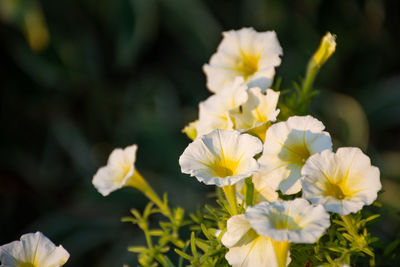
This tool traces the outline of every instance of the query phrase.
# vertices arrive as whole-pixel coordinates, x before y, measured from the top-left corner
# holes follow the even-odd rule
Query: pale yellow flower
[[[136,153],[137,149],[137,145],[133,145],[127,147],[123,149],[119,148],[113,150],[108,159],[107,165],[100,168],[96,173],[93,178],[92,183],[96,188],[103,196],[107,196],[112,192],[121,188],[125,186],[129,186],[140,178],[138,178],[138,174],[135,170]]]
[[[284,194],[293,194],[299,192],[301,189],[300,179],[301,175],[300,171],[309,156],[327,149],[331,149],[332,145],[331,139],[329,133],[323,131],[325,127],[320,121],[310,116],[295,116],[290,118],[285,122],[274,123],[267,131],[265,139],[263,153],[259,160],[261,167],[259,173],[262,177],[259,183],[264,183],[274,189],[279,190]]]
[[[193,141],[185,150],[178,160],[181,167],[182,172],[196,177],[199,181],[209,185],[213,184],[221,187],[225,186],[232,185],[245,178],[251,176],[254,172],[258,170],[259,165],[254,158],[256,154],[260,153],[262,149],[262,142],[257,138],[247,134],[241,134],[237,131],[219,130],[215,130],[210,133],[202,136]]]
[[[252,228],[260,235],[269,237],[277,241],[285,241],[295,243],[315,243],[324,233],[330,225],[330,217],[322,205],[314,206],[310,204],[307,200],[298,197],[297,199],[286,201],[264,202],[252,207],[248,207],[246,211],[246,218],[249,222]]]
[[[263,202],[252,207],[248,207],[245,214],[246,219],[257,234],[261,236],[273,239],[277,262],[279,267],[286,266],[288,263],[287,259],[290,247],[290,243],[315,243],[323,234],[330,225],[330,218],[328,214],[321,205],[317,206],[313,206],[307,201],[298,197],[298,199],[287,201]]]
[[[199,120],[196,125],[197,137],[207,134],[214,130],[219,129],[227,130],[232,129],[233,125],[229,113],[231,110],[239,108],[240,105],[246,102],[248,96],[247,93],[247,87],[244,83],[243,78],[237,77],[234,82],[224,88],[217,94],[211,96],[205,101],[200,103],[199,108]]]
[[[156,193],[142,176],[135,168],[137,145],[132,145],[123,149],[119,148],[113,150],[108,159],[107,165],[100,168],[93,177],[92,183],[103,196],[109,195],[110,193],[123,187],[132,187],[139,190],[160,208],[162,213],[168,217],[170,214],[170,210],[164,201],[160,199]]]
[[[230,113],[234,126],[234,129],[249,133],[254,135],[258,137],[263,141],[265,140],[265,135],[268,128],[272,122],[276,121],[277,116],[279,113],[279,109],[276,108],[278,103],[279,96],[279,92],[275,92],[274,90],[268,89],[263,93],[262,89],[258,87],[253,87],[248,90],[248,98],[246,102],[238,109],[231,110]]]
[[[20,241],[14,241],[0,247],[0,262],[2,267],[58,267],[64,265],[69,258],[69,254],[61,245],[57,247],[45,236],[40,232],[26,234],[21,236]]]
[[[272,267],[279,267],[277,256],[281,252],[278,246],[276,246],[277,243],[270,238],[258,235],[251,227],[244,214],[231,217],[227,222],[227,230],[222,237],[221,241],[229,250],[225,257],[229,263],[234,267],[261,267],[265,266]],[[286,264],[283,266],[287,266],[290,262],[290,258],[289,251],[285,249],[284,253]]]
[[[365,205],[370,205],[377,197],[377,193],[381,188],[379,169],[371,164],[369,157],[364,154],[359,148],[344,147],[338,149],[336,153],[329,151],[324,151],[310,157],[307,161],[302,170],[302,176],[303,197],[316,204],[322,204],[326,210],[344,215],[357,212]]]
[[[280,54],[282,56],[282,49],[274,31],[262,32],[257,32],[252,28],[244,28],[236,31],[231,30],[223,33],[223,39],[217,49],[217,51],[211,58],[209,64],[206,64],[203,69],[207,77],[207,85],[210,91],[217,93],[224,87],[230,84],[238,76],[243,78],[250,88],[256,86],[266,90],[272,83],[273,78],[275,74],[275,67],[281,64]]]

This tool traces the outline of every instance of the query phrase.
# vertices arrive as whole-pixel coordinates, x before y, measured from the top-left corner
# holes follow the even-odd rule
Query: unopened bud
[[[182,130],[182,132],[186,134],[191,140],[194,140],[197,136],[197,131],[196,127],[198,120],[191,122],[186,126]]]
[[[311,60],[317,65],[320,69],[335,51],[336,47],[336,35],[332,34],[328,31],[322,39],[320,45],[318,49],[313,56]]]

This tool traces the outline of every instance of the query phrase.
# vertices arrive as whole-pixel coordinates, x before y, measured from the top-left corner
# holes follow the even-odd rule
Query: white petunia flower
[[[220,92],[222,88],[230,84],[238,76],[243,78],[250,88],[257,86],[263,89],[267,89],[272,83],[273,78],[275,74],[275,67],[281,64],[280,54],[282,56],[282,49],[274,31],[262,32],[257,32],[252,28],[244,28],[236,31],[231,30],[223,33],[223,39],[217,49],[217,51],[211,58],[209,64],[204,65],[203,69],[207,77],[207,86],[209,90],[215,93]]]
[[[92,183],[100,193],[104,196],[108,195],[112,192],[123,187],[135,182],[136,177],[135,166],[136,157],[137,145],[127,146],[125,149],[118,148],[113,150],[108,159],[107,165],[100,168],[96,173],[93,178]]]
[[[45,236],[40,232],[26,234],[21,236],[20,241],[14,241],[0,247],[0,257],[1,267],[58,267],[64,265],[69,258],[69,254],[61,245],[57,247]]]
[[[248,96],[247,93],[247,87],[244,83],[243,78],[237,77],[233,83],[229,85],[224,88],[217,94],[211,96],[205,101],[200,103],[199,108],[199,120],[196,126],[197,134],[198,137],[207,134],[216,129],[220,129],[227,130],[232,129],[233,124],[230,118],[229,111],[238,108],[242,104],[246,102]]]
[[[379,169],[371,164],[369,157],[364,154],[359,148],[346,147],[344,148],[339,148],[336,153],[329,151],[324,151],[310,157],[307,161],[302,170],[302,177],[303,197],[315,204],[322,204],[326,210],[344,215],[357,212],[365,205],[370,205],[377,197],[377,193],[381,188],[380,176]]]
[[[269,128],[266,134],[263,153],[258,162],[261,164],[260,173],[263,177],[262,182],[275,189],[279,189],[284,194],[293,194],[299,192],[301,188],[300,178],[301,174],[301,169],[309,156],[327,149],[331,150],[332,144],[329,133],[323,131],[325,127],[320,121],[310,116],[294,116],[289,118],[286,122],[280,122],[273,125]]]
[[[286,241],[294,243],[315,243],[323,234],[330,225],[330,216],[325,210],[322,205],[314,206],[304,199],[298,198],[290,201],[263,202],[253,207],[248,208],[245,215],[251,226],[259,235],[266,236],[278,241]]]
[[[253,204],[257,204],[261,202],[266,202],[264,201],[270,202],[275,201],[279,199],[279,196],[277,192],[273,189],[264,183],[262,182],[262,178],[259,174],[255,173],[252,177],[252,181],[254,186],[253,199]],[[241,201],[243,201],[245,197],[245,184],[244,180],[242,180],[237,183],[236,182],[237,199]]]
[[[258,193],[258,197],[254,203],[256,204],[258,203],[267,201],[270,202],[278,200],[278,193],[272,188],[265,183],[263,181],[264,177],[258,173],[254,173],[252,177],[252,181],[254,185],[254,190]]]
[[[279,92],[273,91],[275,90],[267,89],[265,95],[259,87],[253,87],[248,90],[248,98],[246,102],[242,105],[240,110],[236,109],[231,111],[230,114],[234,123],[234,128],[238,130],[250,133],[257,136],[264,141],[267,129],[272,122],[276,121],[277,116],[279,113],[279,109],[276,109],[278,102],[279,96]]]
[[[244,267],[267,266],[272,267],[279,266],[277,257],[278,247],[275,246],[276,242],[269,238],[268,237],[260,236],[252,229],[244,214],[231,217],[227,222],[227,230],[222,237],[221,241],[230,251],[224,256],[233,267]],[[289,252],[285,250],[284,254],[286,262],[286,267],[290,262]]]
[[[254,157],[256,154],[260,153],[262,149],[262,142],[257,138],[247,134],[241,134],[237,131],[216,130],[195,140],[188,146],[180,157],[179,162],[182,172],[196,177],[199,181],[209,185],[214,184],[221,187],[225,186],[232,185],[241,180],[252,175],[260,167]]]

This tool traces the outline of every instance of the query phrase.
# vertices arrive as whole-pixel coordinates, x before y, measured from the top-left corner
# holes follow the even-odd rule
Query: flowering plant
[[[275,32],[257,32],[250,27],[235,31],[224,32],[222,41],[208,63],[203,68],[207,78],[207,87],[213,94],[199,105],[199,118],[185,127],[182,131],[192,140],[179,159],[182,172],[194,177],[201,183],[216,186],[216,206],[205,205],[203,209],[188,216],[181,207],[170,208],[166,193],[162,200],[135,168],[136,145],[123,149],[116,149],[110,156],[107,166],[100,168],[94,177],[93,184],[104,195],[124,186],[132,186],[142,191],[151,201],[141,213],[133,208],[131,217],[125,217],[121,220],[138,225],[145,234],[147,246],[131,246],[129,250],[139,254],[139,263],[143,266],[239,266],[344,266],[367,258],[370,265],[374,265],[374,253],[371,243],[375,242],[365,225],[379,215],[365,215],[362,211],[363,206],[373,204],[381,187],[379,170],[371,164],[370,159],[359,148],[343,147],[333,151],[331,138],[322,122],[306,113],[316,90],[312,88],[314,80],[319,70],[334,52],[336,47],[335,36],[329,33],[324,36],[319,47],[309,62],[304,79],[299,83],[294,83],[294,90],[280,90],[281,79],[274,79],[275,69],[281,62],[282,50]],[[148,218],[156,213],[161,213],[168,220],[159,222],[160,229],[150,229]],[[185,238],[188,228],[191,234]]]
[[[214,206],[206,205],[195,213],[187,214],[182,207],[170,207],[166,193],[161,199],[135,167],[137,145],[115,149],[110,155],[106,166],[99,168],[93,179],[93,184],[104,197],[123,187],[129,186],[140,190],[150,201],[142,212],[132,208],[130,216],[124,217],[121,221],[134,223],[143,231],[146,239],[146,246],[130,246],[129,251],[138,253],[138,260],[141,266],[232,266],[237,267],[278,266],[347,266],[351,264],[368,262],[372,266],[376,265],[374,251],[371,245],[376,239],[367,231],[366,224],[380,215],[363,213],[363,207],[374,203],[381,188],[379,169],[371,165],[370,159],[357,147],[341,147],[334,152],[330,135],[321,121],[306,113],[316,91],[313,86],[316,75],[335,50],[336,44],[334,35],[327,33],[322,39],[320,46],[310,60],[303,80],[294,83],[294,90],[281,90],[279,78],[274,80],[275,67],[279,66],[283,52],[275,32],[257,32],[250,27],[235,31],[223,32],[223,39],[215,53],[204,67],[208,88],[213,94],[199,105],[199,118],[185,127],[183,131],[192,141],[183,152],[179,159],[182,173],[188,174],[204,184],[215,186],[216,197]],[[0,247],[0,266],[28,266],[32,267],[61,266],[68,260],[70,254],[61,246],[57,247],[41,233],[22,235],[21,240]],[[148,219],[158,213],[163,216],[157,229],[151,226]]]

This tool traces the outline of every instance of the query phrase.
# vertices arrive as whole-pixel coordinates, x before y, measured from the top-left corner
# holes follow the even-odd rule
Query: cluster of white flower
[[[330,225],[329,212],[337,213],[344,216],[358,211],[365,205],[371,204],[377,197],[377,193],[381,188],[378,168],[372,166],[368,157],[358,148],[339,148],[336,153],[332,152],[332,141],[322,122],[310,116],[293,116],[286,121],[276,122],[279,111],[277,107],[279,93],[269,88],[273,80],[276,66],[280,64],[281,48],[274,32],[257,33],[252,28],[245,28],[238,31],[225,32],[224,37],[216,53],[204,68],[209,90],[215,93],[199,105],[199,120],[190,124],[184,130],[194,141],[188,146],[179,159],[182,172],[194,176],[201,182],[223,188],[230,206],[232,216],[227,222],[227,228],[222,237],[222,242],[229,250],[225,257],[232,266],[287,266],[290,261],[289,248],[291,243],[315,243],[325,232]],[[244,179],[251,177],[254,187],[253,206],[244,203]],[[278,199],[278,190],[284,195],[291,195],[302,192],[301,197],[286,201]],[[246,212],[239,215],[237,205],[240,200]]]
[[[349,147],[339,148],[336,153],[332,151],[332,141],[322,122],[310,116],[293,116],[284,121],[277,121],[280,112],[277,108],[280,93],[269,88],[273,81],[276,67],[281,61],[282,51],[274,31],[259,33],[250,27],[239,30],[226,32],[216,54],[211,57],[210,63],[204,66],[208,89],[215,94],[199,104],[199,119],[191,123],[183,130],[192,140],[179,159],[182,172],[195,177],[201,182],[223,188],[227,202],[226,209],[230,215],[225,228],[215,232],[221,242],[228,250],[224,258],[233,266],[250,267],[274,266],[285,267],[291,262],[290,243],[316,243],[331,225],[329,212],[345,216],[358,211],[365,205],[370,205],[376,198],[381,186],[378,168],[372,166],[369,158],[360,149]],[[135,168],[137,145],[115,149],[110,155],[106,166],[99,168],[92,181],[97,190],[104,196],[122,187],[129,186],[139,189],[169,218],[174,218],[165,198],[161,200]],[[57,247],[41,233],[22,235],[21,240],[0,247],[0,266],[11,267],[61,267],[69,258],[68,252],[61,246]],[[328,33],[311,62],[311,67],[322,65],[334,51],[334,38]]]
[[[185,150],[179,160],[182,172],[194,176],[201,182],[223,188],[229,205],[231,217],[227,222],[225,232],[219,231],[222,237],[221,241],[230,251],[224,256],[232,266],[287,266],[290,262],[290,243],[315,243],[326,231],[330,224],[329,211],[343,216],[359,211],[363,206],[371,204],[376,198],[381,186],[378,169],[371,165],[369,158],[358,148],[339,148],[336,153],[332,152],[332,141],[322,122],[310,116],[293,116],[284,121],[277,122],[279,92],[270,89],[275,73],[275,67],[280,64],[282,51],[274,31],[259,33],[250,28],[226,32],[217,52],[204,67],[208,89],[215,94],[199,104],[199,119],[191,123],[183,130],[193,141]],[[93,183],[100,193],[106,196],[111,192],[124,186],[131,186],[139,189],[160,207],[164,206],[146,182],[135,169],[136,145],[116,150],[110,155],[107,166],[100,168],[93,179]],[[335,42],[328,34],[324,41],[332,44],[324,48],[328,54],[333,53]],[[248,178],[253,187],[250,204],[244,200],[249,197],[244,184]],[[278,192],[285,196],[301,193],[301,197],[285,201],[279,198]],[[314,56],[326,61],[329,56],[319,50]],[[245,212],[240,214],[239,204]]]

